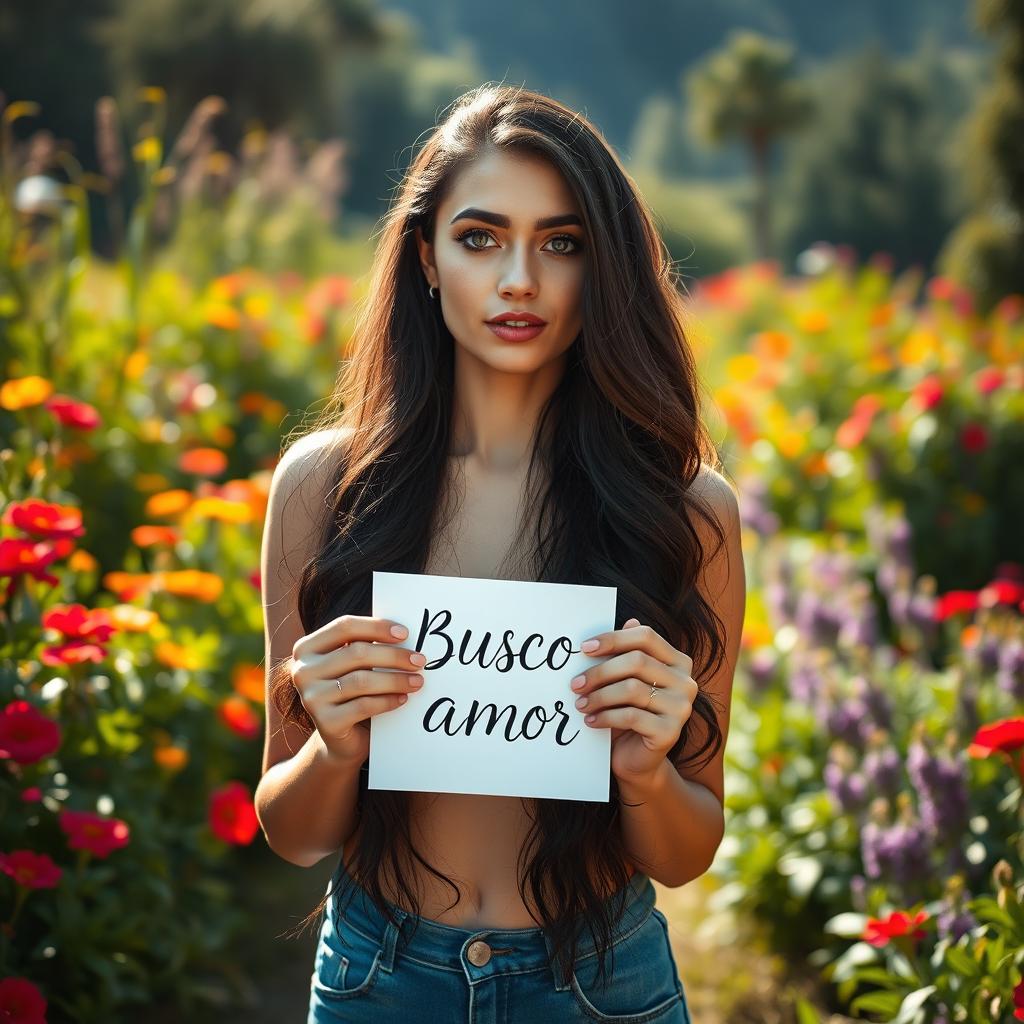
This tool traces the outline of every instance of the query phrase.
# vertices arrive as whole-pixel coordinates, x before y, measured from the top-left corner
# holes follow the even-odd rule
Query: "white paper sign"
[[[399,645],[425,654],[424,685],[403,706],[371,717],[368,788],[600,801],[609,801],[610,729],[588,726],[577,708],[570,681],[576,674],[604,660],[579,651],[581,641],[614,628],[616,587],[527,582],[374,571],[372,615],[405,624],[410,635]]]

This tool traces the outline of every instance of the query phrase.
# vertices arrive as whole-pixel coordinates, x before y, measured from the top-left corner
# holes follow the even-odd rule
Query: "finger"
[[[629,628],[640,625],[639,619],[632,617],[624,623],[623,628]]]
[[[318,674],[339,676],[357,669],[367,669],[371,668],[419,670],[426,664],[426,656],[408,648],[385,644],[356,641],[321,657],[317,663]]]
[[[405,704],[408,699],[407,694],[389,694],[385,695],[365,696],[342,704],[327,711],[322,717],[324,728],[333,734],[337,733],[339,739],[344,739],[359,723],[379,714],[395,709]]]
[[[340,704],[368,696],[386,694],[415,692],[422,687],[424,678],[420,675],[401,672],[371,671],[359,670],[347,674],[339,680],[334,678],[320,679],[303,691],[303,698],[314,701],[320,700],[332,704]]]
[[[399,642],[408,636],[408,631],[405,626],[393,620],[369,616],[343,615],[329,622],[297,641],[293,652],[297,658],[301,654],[316,653],[323,654],[354,641],[372,641],[391,644]],[[404,634],[396,637],[390,630],[395,626]]]
[[[673,688],[678,686],[677,670],[639,649],[636,649],[610,658],[586,670],[572,679],[571,687],[578,694],[587,694],[598,688],[613,682],[633,676],[649,680],[648,685],[657,685],[662,688]]]
[[[615,728],[632,731],[641,735],[648,746],[652,749],[662,746],[670,746],[679,731],[679,723],[667,717],[630,706],[624,707],[610,708],[585,716],[585,723],[592,728]]]
[[[612,654],[616,654],[639,648],[654,658],[671,665],[682,665],[687,657],[675,648],[650,625],[639,625],[634,627],[601,633],[581,643],[581,651],[592,658]],[[596,646],[588,646],[596,641]]]
[[[642,679],[632,677],[600,687],[588,695],[577,698],[574,707],[587,714],[615,706],[632,706],[657,713],[666,713],[673,709],[677,709],[679,701],[684,699],[680,693],[666,689],[657,689],[652,696],[651,684]]]

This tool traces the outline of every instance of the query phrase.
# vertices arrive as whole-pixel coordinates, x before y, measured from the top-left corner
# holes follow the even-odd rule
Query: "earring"
[[[432,284],[428,289],[428,293],[431,299],[435,298],[435,288]]]

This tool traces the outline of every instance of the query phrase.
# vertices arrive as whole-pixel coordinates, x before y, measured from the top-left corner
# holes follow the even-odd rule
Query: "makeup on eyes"
[[[484,235],[492,237],[490,232],[482,228],[469,228],[456,235],[454,240],[460,244],[469,252],[482,251],[495,247],[466,244],[464,240],[474,235]],[[548,239],[548,243],[560,240],[568,240],[576,247],[568,252],[555,252],[555,255],[570,256],[578,254],[583,248],[582,242],[575,236],[567,234],[560,234]]]

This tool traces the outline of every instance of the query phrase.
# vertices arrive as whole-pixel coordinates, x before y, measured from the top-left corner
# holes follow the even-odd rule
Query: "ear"
[[[414,230],[414,236],[418,251],[421,265],[428,286],[438,287],[438,278],[434,258],[434,246],[424,238],[421,226],[417,224]]]

